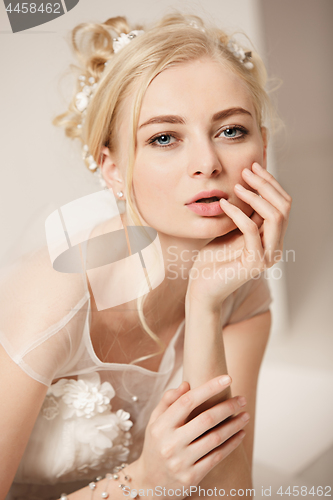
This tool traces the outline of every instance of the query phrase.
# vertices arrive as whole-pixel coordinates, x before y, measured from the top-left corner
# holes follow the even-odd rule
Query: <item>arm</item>
[[[243,441],[228,456],[212,469],[200,483],[201,487],[206,489],[215,487],[225,489],[227,493],[232,488],[252,489],[252,459],[254,434],[256,390],[259,371],[269,334],[271,319],[270,311],[261,314],[242,322],[226,326],[222,335],[219,315],[199,308],[197,303],[193,308],[189,302],[187,310],[189,316],[185,338],[184,369],[184,379],[188,381],[193,388],[218,375],[228,373],[232,378],[232,392],[229,388],[219,395],[219,399],[215,399],[213,404],[226,400],[235,395],[245,396],[247,403],[244,409],[250,414],[250,420],[246,428],[246,434]]]
[[[31,433],[47,391],[47,386],[36,381],[23,372],[23,371],[8,355],[0,344],[0,397],[2,409],[0,413],[0,454],[1,458],[0,479],[0,500],[4,500],[13,481],[17,469],[29,439]]]

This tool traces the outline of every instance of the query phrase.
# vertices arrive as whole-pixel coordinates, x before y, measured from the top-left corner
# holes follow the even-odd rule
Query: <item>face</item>
[[[234,187],[237,182],[250,189],[240,174],[245,167],[251,169],[252,163],[256,161],[266,168],[266,158],[264,141],[256,120],[255,111],[251,96],[244,82],[221,63],[206,59],[187,63],[166,69],[151,82],[144,97],[137,130],[137,150],[133,173],[133,189],[137,205],[144,222],[162,233],[184,238],[208,239],[223,235],[236,228],[234,222],[223,212],[216,215],[197,213],[189,208],[188,202],[202,191],[220,190],[227,194],[227,199],[249,216],[253,213],[253,209],[237,197]],[[124,119],[119,131],[120,139],[128,133],[126,108],[123,113]]]

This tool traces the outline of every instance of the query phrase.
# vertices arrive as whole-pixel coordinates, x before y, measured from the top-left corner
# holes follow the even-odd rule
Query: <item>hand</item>
[[[142,453],[139,459],[128,466],[129,475],[134,478],[131,488],[140,489],[153,489],[157,486],[175,489],[198,485],[211,469],[228,456],[240,443],[245,434],[242,428],[248,423],[242,419],[244,412],[235,417],[229,418],[241,409],[239,397],[230,398],[210,408],[189,421],[186,420],[194,409],[212,397],[225,390],[231,382],[218,382],[222,377],[217,377],[194,389],[190,390],[188,382],[183,382],[178,389],[174,389],[167,391],[153,412],[146,428],[145,439]]]
[[[243,177],[248,185],[255,189],[259,194],[247,189],[240,190],[235,185],[234,190],[238,197],[254,209],[254,213],[249,217],[240,209],[224,199],[220,199],[220,204],[226,215],[232,219],[238,228],[226,235],[216,238],[202,249],[197,256],[191,271],[187,294],[190,297],[213,308],[219,309],[223,301],[234,291],[250,279],[255,278],[265,269],[271,267],[282,258],[283,242],[288,222],[292,199],[283,189],[274,177],[258,164],[254,163],[251,170],[245,168],[242,172]]]

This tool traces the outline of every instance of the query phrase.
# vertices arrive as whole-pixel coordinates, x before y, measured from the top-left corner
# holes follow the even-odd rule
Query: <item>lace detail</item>
[[[51,420],[55,418],[59,413],[59,405],[53,396],[46,396],[41,409],[41,413],[46,420]]]

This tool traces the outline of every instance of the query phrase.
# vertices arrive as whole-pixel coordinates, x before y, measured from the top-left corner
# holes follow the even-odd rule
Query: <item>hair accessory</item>
[[[241,48],[238,46],[236,42],[232,39],[230,39],[227,45],[227,49],[249,70],[254,68],[253,62],[249,61],[249,60],[252,56],[252,52],[250,51],[246,52]]]
[[[75,96],[75,107],[81,114],[81,122],[77,124],[77,129],[82,129],[89,103],[97,88],[98,84],[92,76],[88,78],[84,75],[80,75],[78,78],[81,89]],[[92,171],[103,188],[107,186],[102,176],[98,165],[89,151],[88,145],[84,144],[82,152],[82,159],[88,161],[88,168]],[[141,30],[134,30],[127,34],[123,33],[122,32],[118,38],[113,39],[113,46],[114,54],[118,52],[132,40],[145,31]],[[103,66],[106,67],[109,61],[106,61]]]
[[[144,32],[143,30],[134,30],[127,34],[123,33],[121,33],[119,37],[113,39],[113,48],[115,54],[125,46],[130,43],[131,40]]]
[[[204,28],[199,26],[197,22],[195,20],[191,20],[193,21],[190,21],[189,25],[196,29],[197,29],[204,33],[205,31],[205,29]]]

